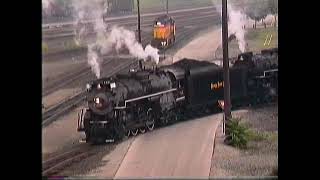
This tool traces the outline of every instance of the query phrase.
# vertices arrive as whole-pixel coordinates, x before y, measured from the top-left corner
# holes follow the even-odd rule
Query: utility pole
[[[224,79],[224,107],[225,119],[227,123],[231,118],[231,109],[230,90],[230,86],[229,67],[228,48],[228,23],[227,4],[227,0],[222,0],[222,32],[223,52],[223,59]],[[227,134],[229,133],[227,132],[226,132]]]
[[[138,15],[138,36],[139,40],[138,38],[140,45],[141,43],[141,35],[140,20],[140,5],[139,0],[137,0]]]
[[[166,13],[168,16],[168,0],[166,0]]]

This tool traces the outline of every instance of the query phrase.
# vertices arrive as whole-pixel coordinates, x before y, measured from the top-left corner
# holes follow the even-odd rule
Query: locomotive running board
[[[269,73],[274,72],[278,72],[278,69],[270,69],[272,70],[268,70],[264,71],[263,75],[261,76],[255,76],[258,78],[262,78],[266,77],[266,74]]]
[[[125,100],[125,104],[124,106],[116,107],[114,108],[117,109],[125,109],[127,107],[127,103],[137,101],[139,100],[148,98],[164,94],[175,91],[178,89],[174,88],[169,90],[159,92],[157,93],[151,94],[144,96],[139,97],[127,100]]]
[[[178,98],[177,97],[176,102],[181,101],[185,99],[185,96],[183,96]]]

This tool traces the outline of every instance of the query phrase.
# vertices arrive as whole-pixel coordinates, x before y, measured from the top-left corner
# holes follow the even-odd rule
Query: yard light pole
[[[227,4],[227,0],[222,0],[222,32],[223,52],[223,59],[224,79],[224,116],[227,123],[231,118],[231,109],[230,90],[230,80],[229,67],[228,48],[228,23]],[[227,134],[228,134],[227,130],[226,133]]]
[[[140,5],[139,0],[137,0],[138,15],[138,36],[139,40],[138,38],[140,45],[141,43],[141,30],[140,25],[141,27],[140,22]]]
[[[166,0],[166,13],[168,16],[168,0]]]

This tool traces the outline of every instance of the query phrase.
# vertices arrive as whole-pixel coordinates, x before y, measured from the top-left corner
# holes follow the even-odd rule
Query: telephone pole
[[[138,15],[138,36],[139,40],[138,38],[140,45],[141,43],[141,32],[140,17],[140,5],[139,0],[137,0]]]
[[[166,13],[168,16],[168,0],[166,0]]]
[[[227,4],[227,0],[222,0],[222,32],[223,52],[223,59],[224,79],[224,108],[225,118],[226,122],[231,119],[231,109],[230,90],[229,64],[228,51],[228,23]]]

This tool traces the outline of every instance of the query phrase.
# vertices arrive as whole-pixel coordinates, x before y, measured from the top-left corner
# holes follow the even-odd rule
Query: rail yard
[[[242,150],[223,144],[222,140],[225,136],[223,128],[225,124],[223,110],[225,79],[222,65],[221,14],[221,4],[213,0],[210,7],[194,1],[194,6],[187,3],[178,8],[173,1],[167,13],[153,5],[149,10],[146,5],[141,5],[146,1],[140,0],[142,14],[137,15],[137,1],[124,1],[118,4],[112,1],[95,0],[91,4],[84,0],[79,2],[70,0],[75,12],[74,20],[66,22],[50,22],[42,25],[42,175],[49,177],[57,176],[118,178],[173,177],[202,178],[228,176],[277,176],[274,172],[277,167],[277,138],[277,125],[278,68],[277,26],[275,22],[264,17],[264,21],[256,21],[245,15],[245,8],[257,3],[253,0],[233,3],[228,7],[229,19],[229,50],[232,54],[229,59],[232,113],[251,128],[254,138],[261,131],[271,137],[249,143],[248,148],[260,146],[254,150]],[[228,165],[224,166],[226,153],[235,159],[241,159],[243,151],[249,151],[256,157],[261,158],[261,164],[254,160],[255,166],[265,168],[259,171],[250,168],[250,162],[243,161],[243,168],[238,169]],[[262,146],[271,143],[273,149],[268,162],[256,154],[263,150]],[[47,0],[43,10],[52,14],[55,0]],[[256,117],[270,119],[269,115],[275,113],[268,122],[256,121]],[[240,163],[233,160],[234,165]],[[268,6],[270,1],[264,1]],[[108,13],[104,8],[109,7]]]

